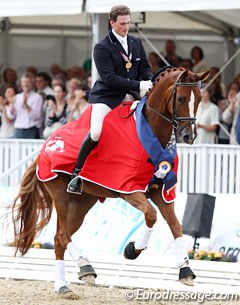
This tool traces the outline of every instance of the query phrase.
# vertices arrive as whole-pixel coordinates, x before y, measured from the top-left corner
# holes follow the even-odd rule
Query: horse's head
[[[152,112],[159,117],[163,126],[161,126],[163,130],[171,132],[173,128],[178,138],[180,136],[183,141],[188,144],[192,144],[196,136],[195,119],[196,112],[201,98],[200,86],[201,82],[207,78],[209,72],[198,73],[194,73],[181,68],[171,68],[162,73],[161,73],[153,88],[148,95],[148,100],[147,104]]]

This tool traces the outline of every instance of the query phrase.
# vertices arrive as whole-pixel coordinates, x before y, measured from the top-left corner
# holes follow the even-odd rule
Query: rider
[[[81,181],[78,175],[82,168],[86,158],[98,141],[102,131],[103,119],[112,109],[116,107],[124,100],[129,99],[133,100],[133,96],[143,96],[152,86],[151,79],[152,75],[145,51],[140,39],[133,36],[128,35],[130,24],[130,9],[124,5],[118,5],[111,8],[110,19],[111,31],[100,42],[95,45],[93,54],[96,67],[100,77],[95,83],[93,87],[90,91],[89,101],[93,104],[92,109],[90,131],[82,143],[71,181],[70,182],[67,191],[73,193],[81,193],[80,189]]]

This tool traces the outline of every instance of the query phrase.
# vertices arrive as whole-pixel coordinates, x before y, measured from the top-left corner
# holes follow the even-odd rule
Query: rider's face
[[[129,31],[130,23],[130,15],[119,15],[117,18],[116,22],[112,20],[111,19],[110,23],[115,32],[121,36],[123,36],[123,37],[127,35]]]

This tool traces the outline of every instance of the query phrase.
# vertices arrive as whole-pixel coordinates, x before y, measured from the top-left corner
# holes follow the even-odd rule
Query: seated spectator
[[[16,89],[13,85],[8,85],[5,90],[4,94],[4,98],[0,97],[0,103],[1,117],[0,138],[12,138],[15,136],[14,119],[14,111],[13,104],[15,95],[17,94]]]
[[[209,89],[210,88],[206,89],[202,89],[201,91],[202,95],[202,99],[200,103],[199,104],[196,116],[197,137],[195,141],[196,144],[212,144],[217,143],[217,136],[216,132],[219,124],[219,110],[217,106],[213,103],[212,103],[210,99],[211,93]]]
[[[229,90],[228,97],[229,104],[228,106],[223,113],[222,116],[223,121],[227,124],[232,126],[230,132],[231,136],[230,140],[230,144],[237,144],[238,142],[236,136],[236,129],[238,118],[240,111],[240,96],[239,85],[235,83],[232,83]]]
[[[69,114],[67,110],[67,104],[65,99],[66,93],[66,87],[63,85],[56,85],[54,88],[54,96],[48,96],[46,113],[45,122],[45,126],[46,126],[43,131],[43,138],[46,139],[57,129],[61,126],[67,123]]]
[[[42,124],[42,112],[43,100],[42,96],[35,92],[34,91],[34,84],[35,80],[33,75],[30,73],[25,73],[21,78],[21,85],[23,92],[16,95],[14,105],[14,113],[15,119],[14,126],[16,130],[15,135],[16,138],[21,138],[40,139],[39,130]]]
[[[46,72],[39,72],[36,77],[36,84],[37,92],[42,95],[44,99],[45,99],[47,95],[53,95],[53,89],[49,86],[51,86],[51,79],[50,75]]]
[[[180,63],[182,60],[182,58],[176,54],[176,45],[174,41],[172,40],[167,40],[165,44],[165,51],[166,53],[165,58],[171,66],[179,67]]]
[[[79,85],[75,90],[74,92],[75,98],[75,103],[70,106],[68,106],[69,112],[69,117],[68,121],[70,121],[77,120],[87,108],[89,106],[88,97],[88,86],[83,85]]]
[[[191,50],[191,56],[193,63],[193,67],[192,71],[195,73],[197,73],[204,72],[208,70],[208,66],[204,59],[204,53],[202,49],[198,46],[194,46]]]

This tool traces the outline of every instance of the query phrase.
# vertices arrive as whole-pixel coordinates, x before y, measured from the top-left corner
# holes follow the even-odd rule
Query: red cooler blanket
[[[98,144],[92,151],[88,157],[80,174],[80,177],[87,180],[119,192],[128,193],[139,191],[145,192],[154,173],[154,165],[149,161],[149,157],[139,140],[137,135],[135,119],[133,115],[128,118],[124,118],[130,113],[130,104],[124,106],[120,106],[116,108],[107,115],[104,120],[103,130]],[[89,130],[90,125],[91,105],[78,120],[67,124],[55,131],[44,144],[39,156],[37,172],[38,177],[42,182],[56,178],[58,172],[62,172],[72,174],[78,154],[79,149],[82,142]],[[168,196],[166,201],[169,202],[175,198],[175,189]]]

